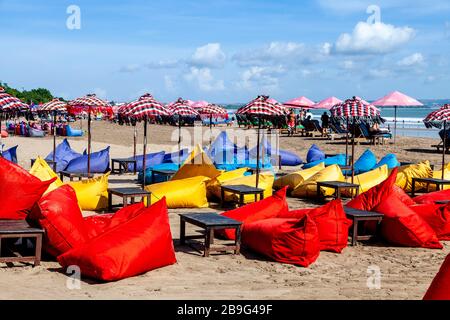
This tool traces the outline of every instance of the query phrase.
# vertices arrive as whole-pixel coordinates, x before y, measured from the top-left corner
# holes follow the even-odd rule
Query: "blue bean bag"
[[[69,142],[65,138],[56,148],[55,152],[56,156],[55,158],[56,162],[56,170],[57,172],[64,171],[69,163],[70,162],[75,159],[82,156],[83,155],[73,150],[70,146]],[[52,161],[53,159],[53,150],[44,160],[48,160]]]
[[[238,147],[230,140],[226,132],[227,131],[222,131],[216,139],[212,142],[210,147],[208,149],[207,154],[210,158],[214,158],[217,153],[222,153],[223,150],[232,150]]]
[[[315,162],[318,161],[326,159],[324,158],[326,157],[324,152],[315,144],[313,144],[310,148],[307,153],[307,163]]]
[[[155,165],[162,164],[164,160],[165,153],[166,152],[162,151],[160,152],[147,154],[146,157],[146,167],[154,166]],[[136,157],[136,170],[138,171],[142,171],[143,169],[143,155],[139,155],[137,156]],[[128,164],[128,171],[132,171],[134,168],[133,164]],[[129,157],[130,160],[134,159],[133,157]]]
[[[177,164],[181,162],[182,163],[187,158],[189,154],[189,150],[187,149],[183,149],[178,152],[168,153],[167,152],[164,156],[163,163],[175,163]]]
[[[285,150],[280,149],[279,152],[279,153],[281,160],[281,165],[284,166],[297,166],[303,163],[302,159],[296,154],[292,152]]]
[[[400,166],[400,163],[396,157],[395,154],[388,154],[382,158],[374,168],[375,169],[384,165],[388,165],[388,169],[392,169],[396,167]]]
[[[4,159],[8,160],[14,163],[18,163],[17,156],[17,150],[18,146],[14,146],[7,150],[3,151],[2,155]]]
[[[372,170],[377,164],[377,159],[374,153],[369,149],[368,149],[364,151],[364,152],[354,164],[354,167],[355,175],[367,172]]]
[[[338,155],[331,157],[325,158],[327,159],[319,160],[315,161],[304,164],[302,168],[305,169],[307,169],[315,166],[323,162],[325,165],[326,166],[335,165],[345,166],[346,164],[346,159],[345,154],[338,154]]]
[[[66,128],[66,135],[72,137],[78,137],[83,136],[83,131],[80,129],[74,129],[69,125],[68,125],[64,128]]]
[[[110,159],[109,152],[110,146],[105,149],[97,152],[91,153],[90,159],[90,173],[106,173],[109,169],[109,165]],[[88,156],[85,150],[83,155],[70,161],[65,170],[66,171],[74,173],[85,173],[88,171],[87,168]]]
[[[152,181],[152,170],[178,170],[179,168],[178,164],[172,163],[162,163],[164,164],[160,164],[149,167],[147,167],[145,171],[145,175],[146,185],[167,181],[167,177],[162,176],[155,174],[154,177],[154,181]],[[143,180],[143,171],[140,171],[138,175],[138,182],[142,184]]]

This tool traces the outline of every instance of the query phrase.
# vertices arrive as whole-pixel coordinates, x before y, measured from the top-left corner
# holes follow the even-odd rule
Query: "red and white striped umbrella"
[[[227,116],[228,114],[227,110],[220,106],[216,104],[209,104],[206,106],[201,108],[199,111],[200,114],[205,114],[214,116],[218,117],[219,116]]]
[[[198,116],[199,114],[197,111],[190,106],[189,105],[187,101],[180,98],[175,103],[171,105],[169,111],[172,115],[187,116]]]
[[[351,98],[353,99],[348,99],[345,101],[334,106],[330,109],[331,115],[336,118],[369,118],[373,119],[380,118],[380,110],[371,104],[367,104],[364,100],[359,99],[356,97]]]
[[[94,94],[89,94],[87,95],[73,100],[68,103],[68,109],[69,113],[76,114],[80,113],[84,111],[88,111],[92,113],[100,112],[107,113],[111,112],[112,114],[112,109],[111,105],[107,102],[99,98]]]
[[[125,116],[131,117],[137,119],[142,119],[146,117],[150,118],[157,116],[169,116],[170,114],[168,110],[160,103],[150,94],[145,94],[137,100],[132,102],[125,106],[121,108],[120,112]]]
[[[39,107],[38,111],[45,111],[47,112],[51,111],[55,111],[62,112],[67,111],[67,103],[56,98],[44,104]]]
[[[278,116],[287,114],[287,110],[284,106],[279,103],[272,103],[268,96],[258,96],[258,97],[245,106],[239,109],[236,113],[237,114],[259,115],[260,116]]]
[[[29,106],[21,101],[21,100],[5,92],[4,88],[0,87],[0,111],[8,112],[9,111],[17,111],[29,109]]]
[[[430,113],[423,121],[425,125],[429,128],[430,127],[442,128],[444,120],[445,121],[449,123],[450,123],[450,104],[446,104],[442,106],[441,107],[441,108]]]

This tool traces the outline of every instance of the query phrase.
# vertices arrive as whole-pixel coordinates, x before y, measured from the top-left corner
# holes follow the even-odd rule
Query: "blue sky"
[[[341,99],[355,95],[373,100],[393,90],[399,90],[417,98],[450,98],[448,86],[450,74],[450,1],[402,0],[341,1],[337,0],[284,1],[230,0],[205,1],[183,0],[150,1],[136,0],[127,1],[0,0],[0,27],[2,38],[0,49],[0,80],[19,88],[47,87],[55,94],[69,99],[92,92],[112,100],[125,101],[134,99],[143,93],[149,92],[162,101],[169,102],[179,97],[223,103],[244,102],[259,94],[268,94],[281,101],[303,95],[317,101],[333,94]],[[80,29],[70,30],[65,22],[73,16],[66,11],[71,4],[80,8]],[[376,10],[367,10],[370,5],[376,5],[380,10],[380,20],[371,18]]]

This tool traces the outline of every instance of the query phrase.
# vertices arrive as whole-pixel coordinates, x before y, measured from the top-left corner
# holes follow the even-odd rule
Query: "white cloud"
[[[370,78],[386,78],[392,76],[392,74],[391,70],[387,69],[370,69],[369,71],[368,69],[367,77]]]
[[[355,62],[352,60],[345,60],[341,62],[340,65],[343,69],[347,70],[351,70],[355,68]]]
[[[181,62],[181,61],[173,59],[174,60],[162,60],[155,62],[150,62],[145,65],[147,68],[152,69],[171,69],[180,66]]]
[[[106,99],[107,95],[107,91],[105,89],[99,88],[95,88],[94,90],[94,94],[98,97],[102,99]]]
[[[279,76],[285,72],[284,68],[282,66],[272,67],[254,66],[242,72],[241,79],[237,84],[238,87],[245,90],[260,89],[269,91],[273,91],[278,89],[279,85]]]
[[[400,60],[397,64],[402,67],[409,67],[418,66],[423,64],[425,59],[421,53],[415,53],[411,55],[404,58]]]
[[[164,81],[165,87],[168,92],[172,92],[175,91],[175,86],[174,81],[173,81],[171,76],[167,75],[164,76]]]
[[[226,55],[221,49],[220,43],[210,43],[206,45],[198,48],[197,48],[192,57],[189,64],[202,68],[220,68],[224,66],[226,59]]]
[[[415,30],[409,27],[397,27],[379,22],[373,24],[369,24],[365,22],[359,22],[355,27],[352,34],[345,33],[340,35],[335,44],[335,50],[339,53],[356,54],[360,53],[373,54],[382,54],[391,52],[412,40],[415,35]]]
[[[119,71],[125,73],[131,73],[139,71],[142,67],[140,65],[136,64],[132,64],[125,66],[121,67]]]
[[[203,68],[191,67],[189,73],[184,76],[185,80],[192,83],[196,84],[201,91],[220,91],[225,89],[224,80],[215,80],[209,68]]]

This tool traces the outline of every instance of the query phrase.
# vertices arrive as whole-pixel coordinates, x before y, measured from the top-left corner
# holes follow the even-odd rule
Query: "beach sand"
[[[317,261],[307,269],[268,261],[264,258],[244,250],[241,255],[215,255],[204,259],[199,253],[178,245],[179,231],[179,213],[191,211],[202,212],[218,211],[213,209],[168,210],[178,263],[174,265],[155,270],[142,275],[111,283],[98,283],[84,278],[79,289],[69,289],[67,285],[69,278],[55,261],[43,261],[41,266],[34,268],[30,266],[10,268],[2,264],[0,268],[0,299],[288,299],[421,299],[445,257],[450,251],[450,243],[444,243],[444,250],[393,247],[383,244],[365,244],[346,248],[341,255],[322,251]],[[110,145],[112,157],[126,157],[133,154],[133,127],[94,121],[93,130],[93,151],[99,150]],[[400,161],[415,162],[428,159],[440,169],[441,155],[429,148],[437,140],[421,138],[398,138],[397,145],[371,146],[378,158],[390,152],[395,153]],[[7,148],[18,144],[19,163],[29,169],[30,159],[39,155],[45,156],[51,151],[52,145],[51,137],[41,139],[17,137],[11,137],[4,140]],[[345,152],[345,146],[340,142],[332,142],[321,138],[283,137],[279,140],[281,148],[296,152],[304,159],[311,144],[316,143],[327,153]],[[151,125],[149,129],[149,152],[161,150],[171,151],[176,142],[177,132],[175,127]],[[367,285],[369,267],[379,268],[381,275],[381,289],[369,289]],[[110,177],[110,186],[133,185],[134,176]],[[290,198],[289,203],[291,209],[318,206],[312,202]],[[86,137],[70,139],[71,146],[81,153],[86,146]],[[355,147],[357,157],[369,146],[359,145]],[[139,138],[138,154],[142,152],[142,138]],[[142,137],[142,128],[140,124],[139,133]]]

